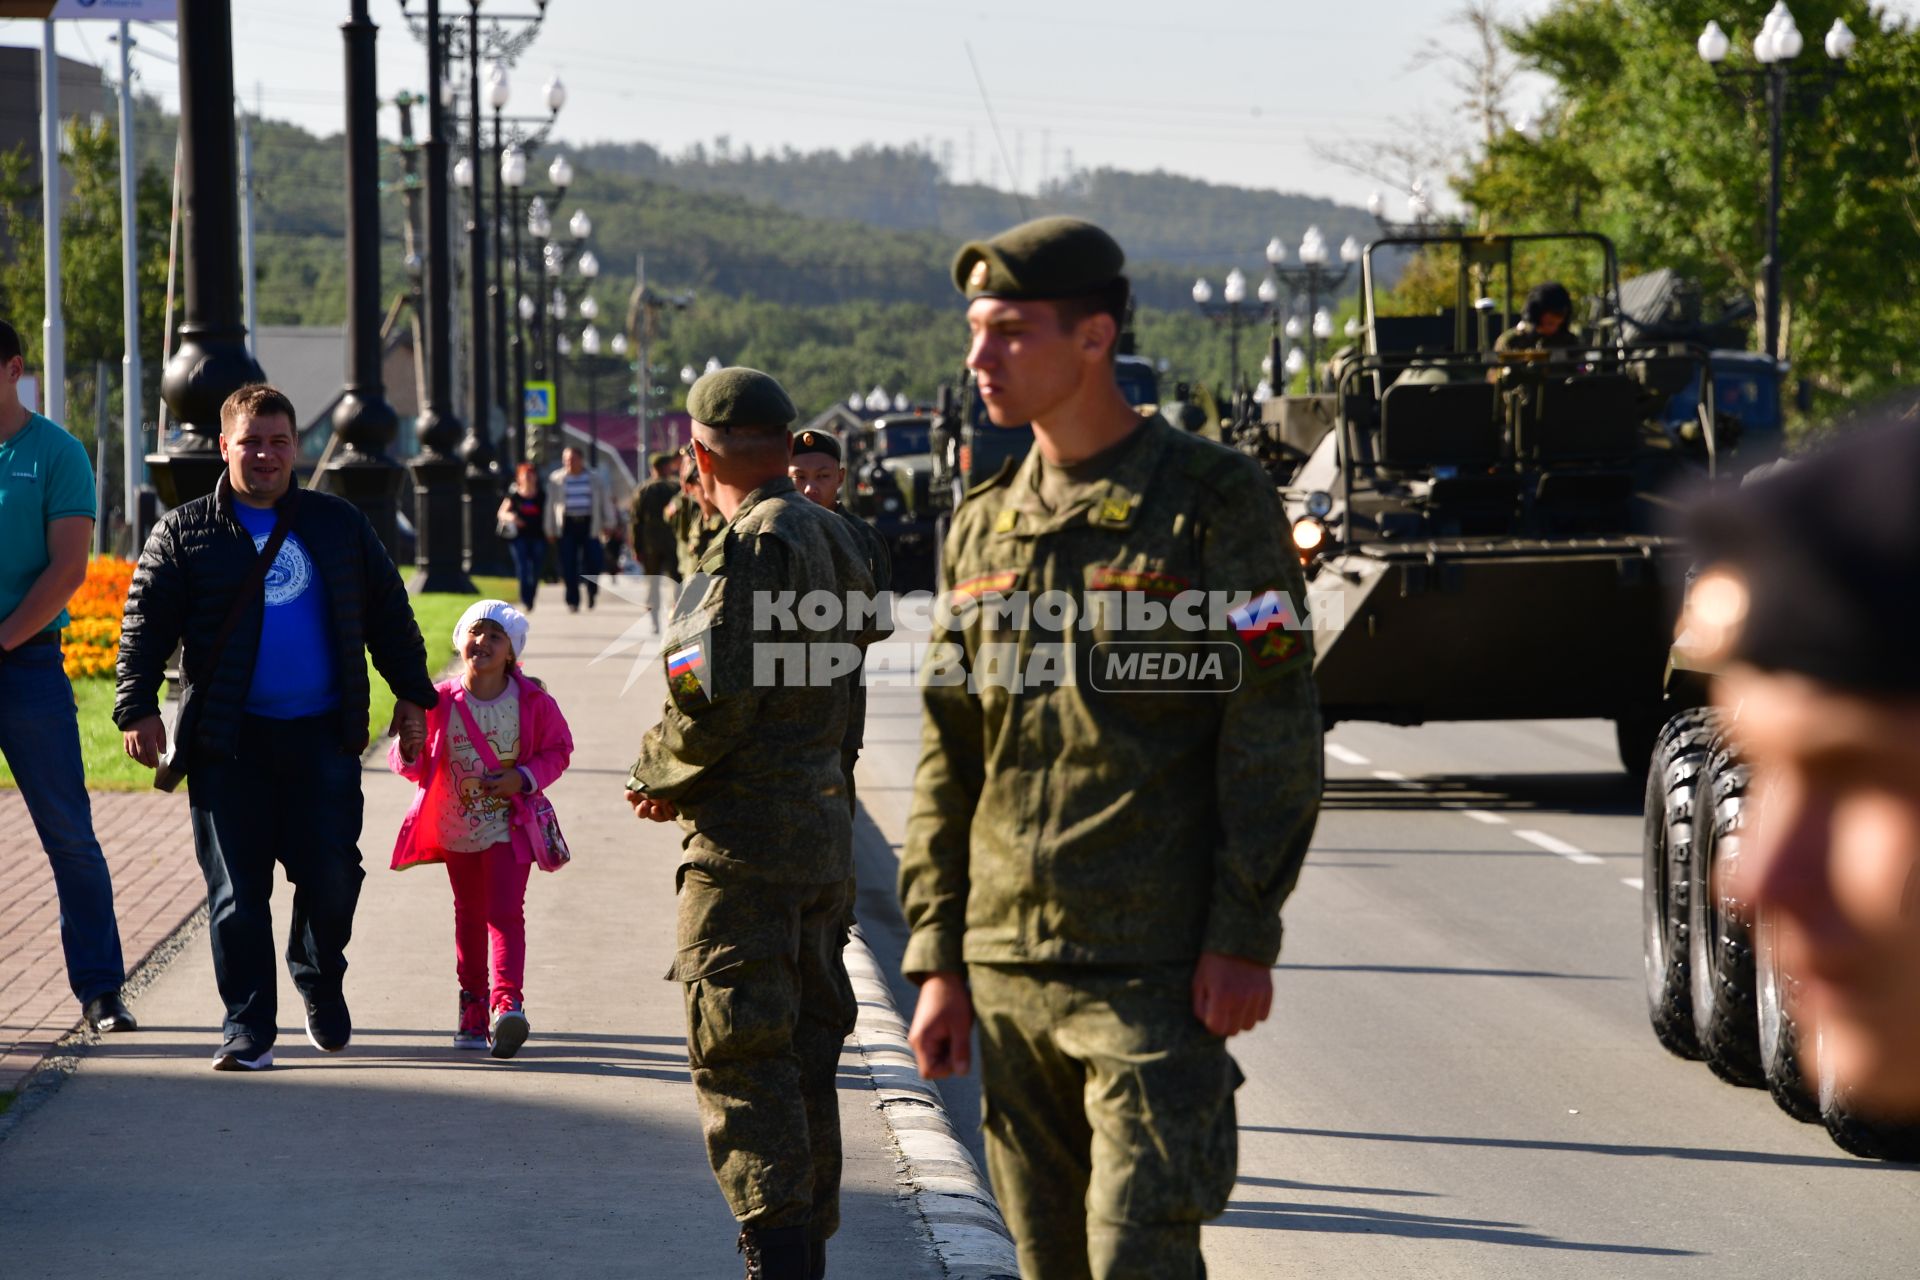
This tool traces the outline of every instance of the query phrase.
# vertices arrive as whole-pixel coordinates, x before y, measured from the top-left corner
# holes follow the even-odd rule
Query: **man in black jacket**
[[[322,1051],[339,1052],[351,1038],[351,1019],[342,993],[346,947],[363,872],[357,843],[362,819],[360,755],[368,744],[369,687],[364,650],[398,697],[393,727],[410,759],[424,739],[424,710],[437,700],[403,581],[366,518],[347,501],[296,486],[296,415],[288,399],[272,386],[252,385],[235,392],[222,406],[219,448],[227,467],[213,494],[172,509],[155,528],[139,559],[124,616],[114,717],[129,757],[153,768],[167,750],[157,697],[169,655],[181,643],[185,692],[172,765],[186,770],[196,851],[208,886],[209,926],[216,976],[226,1012],[216,1070],[257,1070],[270,1066],[277,1027],[269,905],[276,859],[296,887],[286,964],[305,1002],[307,1038]],[[284,538],[263,582],[249,570],[284,521]]]

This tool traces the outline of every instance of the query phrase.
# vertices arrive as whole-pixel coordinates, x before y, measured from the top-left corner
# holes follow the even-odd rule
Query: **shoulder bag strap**
[[[217,668],[225,648],[247,610],[262,591],[264,581],[289,533],[300,495],[296,488],[281,506],[271,533],[249,568],[248,574],[236,593],[232,604],[210,648],[206,671]]]
[[[456,690],[452,696],[454,704],[463,720],[470,742],[481,762],[488,772],[498,772],[502,766],[467,704],[464,690]]]

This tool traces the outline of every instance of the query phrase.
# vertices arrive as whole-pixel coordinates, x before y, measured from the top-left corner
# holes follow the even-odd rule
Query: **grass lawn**
[[[152,772],[124,756],[121,735],[110,719],[116,686],[111,678],[97,677],[75,681],[74,687],[84,764],[89,788],[98,791],[142,790],[151,786]],[[429,671],[439,674],[453,658],[451,632],[454,624],[473,600],[488,597],[514,600],[517,587],[511,578],[476,577],[477,595],[433,594],[414,597],[413,610],[425,642]],[[376,740],[388,728],[395,697],[368,661],[371,694],[370,731]],[[15,787],[10,770],[0,760],[0,788]]]

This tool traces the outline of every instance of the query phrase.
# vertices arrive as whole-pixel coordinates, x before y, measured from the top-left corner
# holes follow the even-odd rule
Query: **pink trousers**
[[[532,864],[517,861],[509,844],[503,842],[481,852],[446,852],[446,862],[454,900],[456,968],[461,990],[478,995],[491,1011],[522,1004],[526,946],[524,900]]]

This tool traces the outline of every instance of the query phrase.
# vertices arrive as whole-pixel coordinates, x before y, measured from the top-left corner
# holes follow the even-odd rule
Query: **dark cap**
[[[1080,296],[1112,285],[1123,277],[1125,258],[1121,247],[1107,232],[1092,224],[1072,217],[1052,216],[1025,222],[987,240],[969,242],[958,253],[951,268],[955,285],[969,300],[986,297],[1014,300],[1043,300]]]
[[[837,462],[842,461],[842,450],[839,440],[830,433],[809,429],[794,434],[792,438],[791,454],[820,453],[831,457]]]
[[[649,466],[656,469],[664,465],[670,465],[681,456],[678,450],[664,450],[651,453],[649,457]]]
[[[687,412],[694,421],[713,428],[758,427],[787,428],[798,413],[782,386],[768,374],[746,367],[729,367],[705,374],[694,383],[687,396]]]
[[[1716,570],[1730,578],[1731,633],[1724,656],[1768,670],[1802,674],[1848,690],[1873,694],[1920,695],[1920,663],[1914,659],[1914,639],[1920,635],[1920,421],[1889,423],[1883,418],[1877,425],[1858,427],[1836,444],[1700,506],[1691,519],[1704,576]]]

